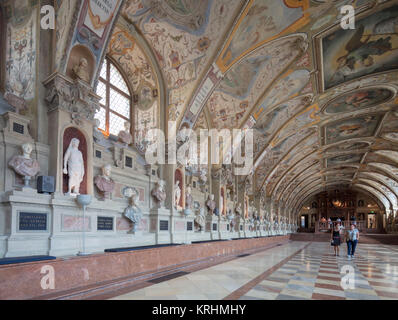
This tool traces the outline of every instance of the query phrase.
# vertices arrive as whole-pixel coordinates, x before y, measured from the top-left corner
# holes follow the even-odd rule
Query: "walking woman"
[[[331,234],[331,244],[334,248],[334,250],[335,256],[339,256],[339,250],[341,243],[341,229],[339,224],[335,224],[333,230]]]

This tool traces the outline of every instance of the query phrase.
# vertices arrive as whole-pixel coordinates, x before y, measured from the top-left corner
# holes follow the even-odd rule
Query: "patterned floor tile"
[[[398,300],[398,246],[360,245],[355,259],[350,261],[345,254],[345,246],[341,248],[341,253],[339,257],[334,256],[328,243],[300,243],[292,242],[287,246],[272,249],[260,254],[239,259],[239,262],[233,261],[187,275],[183,277],[141,289],[118,298],[128,300],[151,299],[177,300],[182,299],[192,300],[221,299],[229,294],[240,300],[377,300]],[[343,288],[341,284],[348,280],[355,287],[350,289],[349,285]]]

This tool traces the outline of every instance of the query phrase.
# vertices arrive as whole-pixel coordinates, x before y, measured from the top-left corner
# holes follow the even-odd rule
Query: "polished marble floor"
[[[307,242],[291,242],[283,246],[275,247],[253,255],[241,258],[188,274],[181,273],[179,277],[171,280],[162,282],[113,298],[117,300],[267,300],[300,300],[304,299],[321,300],[363,300],[398,299],[398,246],[382,245],[370,245],[360,244],[355,259],[351,261],[347,260],[345,246],[341,247],[341,253],[339,257],[335,257],[329,243]]]

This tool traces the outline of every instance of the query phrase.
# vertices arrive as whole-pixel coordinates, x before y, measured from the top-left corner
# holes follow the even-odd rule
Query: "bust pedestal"
[[[150,210],[149,221],[150,219],[150,232],[156,234],[156,244],[162,244],[171,243],[173,230],[171,221],[172,222],[170,210],[169,210],[164,207],[154,208]]]

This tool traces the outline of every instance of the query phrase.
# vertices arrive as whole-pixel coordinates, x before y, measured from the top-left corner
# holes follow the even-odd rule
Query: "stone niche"
[[[64,131],[63,140],[63,154],[64,156],[70,144],[70,143],[73,138],[77,138],[80,142],[79,146],[79,150],[82,152],[84,164],[85,174],[82,182],[80,186],[80,194],[87,194],[88,192],[87,165],[87,144],[86,139],[84,135],[81,131],[74,127],[69,127]],[[68,192],[68,175],[63,174],[63,186],[62,186],[64,194]]]
[[[182,169],[181,168],[177,168],[175,172],[175,183],[179,182],[179,186],[181,190],[181,196],[178,205],[181,208],[185,208],[185,184],[184,173]]]
[[[66,75],[72,79],[76,80],[78,78],[75,73],[74,68],[80,64],[83,58],[87,62],[86,71],[88,75],[89,79],[88,83],[91,84],[93,76],[95,65],[95,59],[93,55],[89,49],[81,45],[77,45],[72,48],[71,52],[67,66]]]

